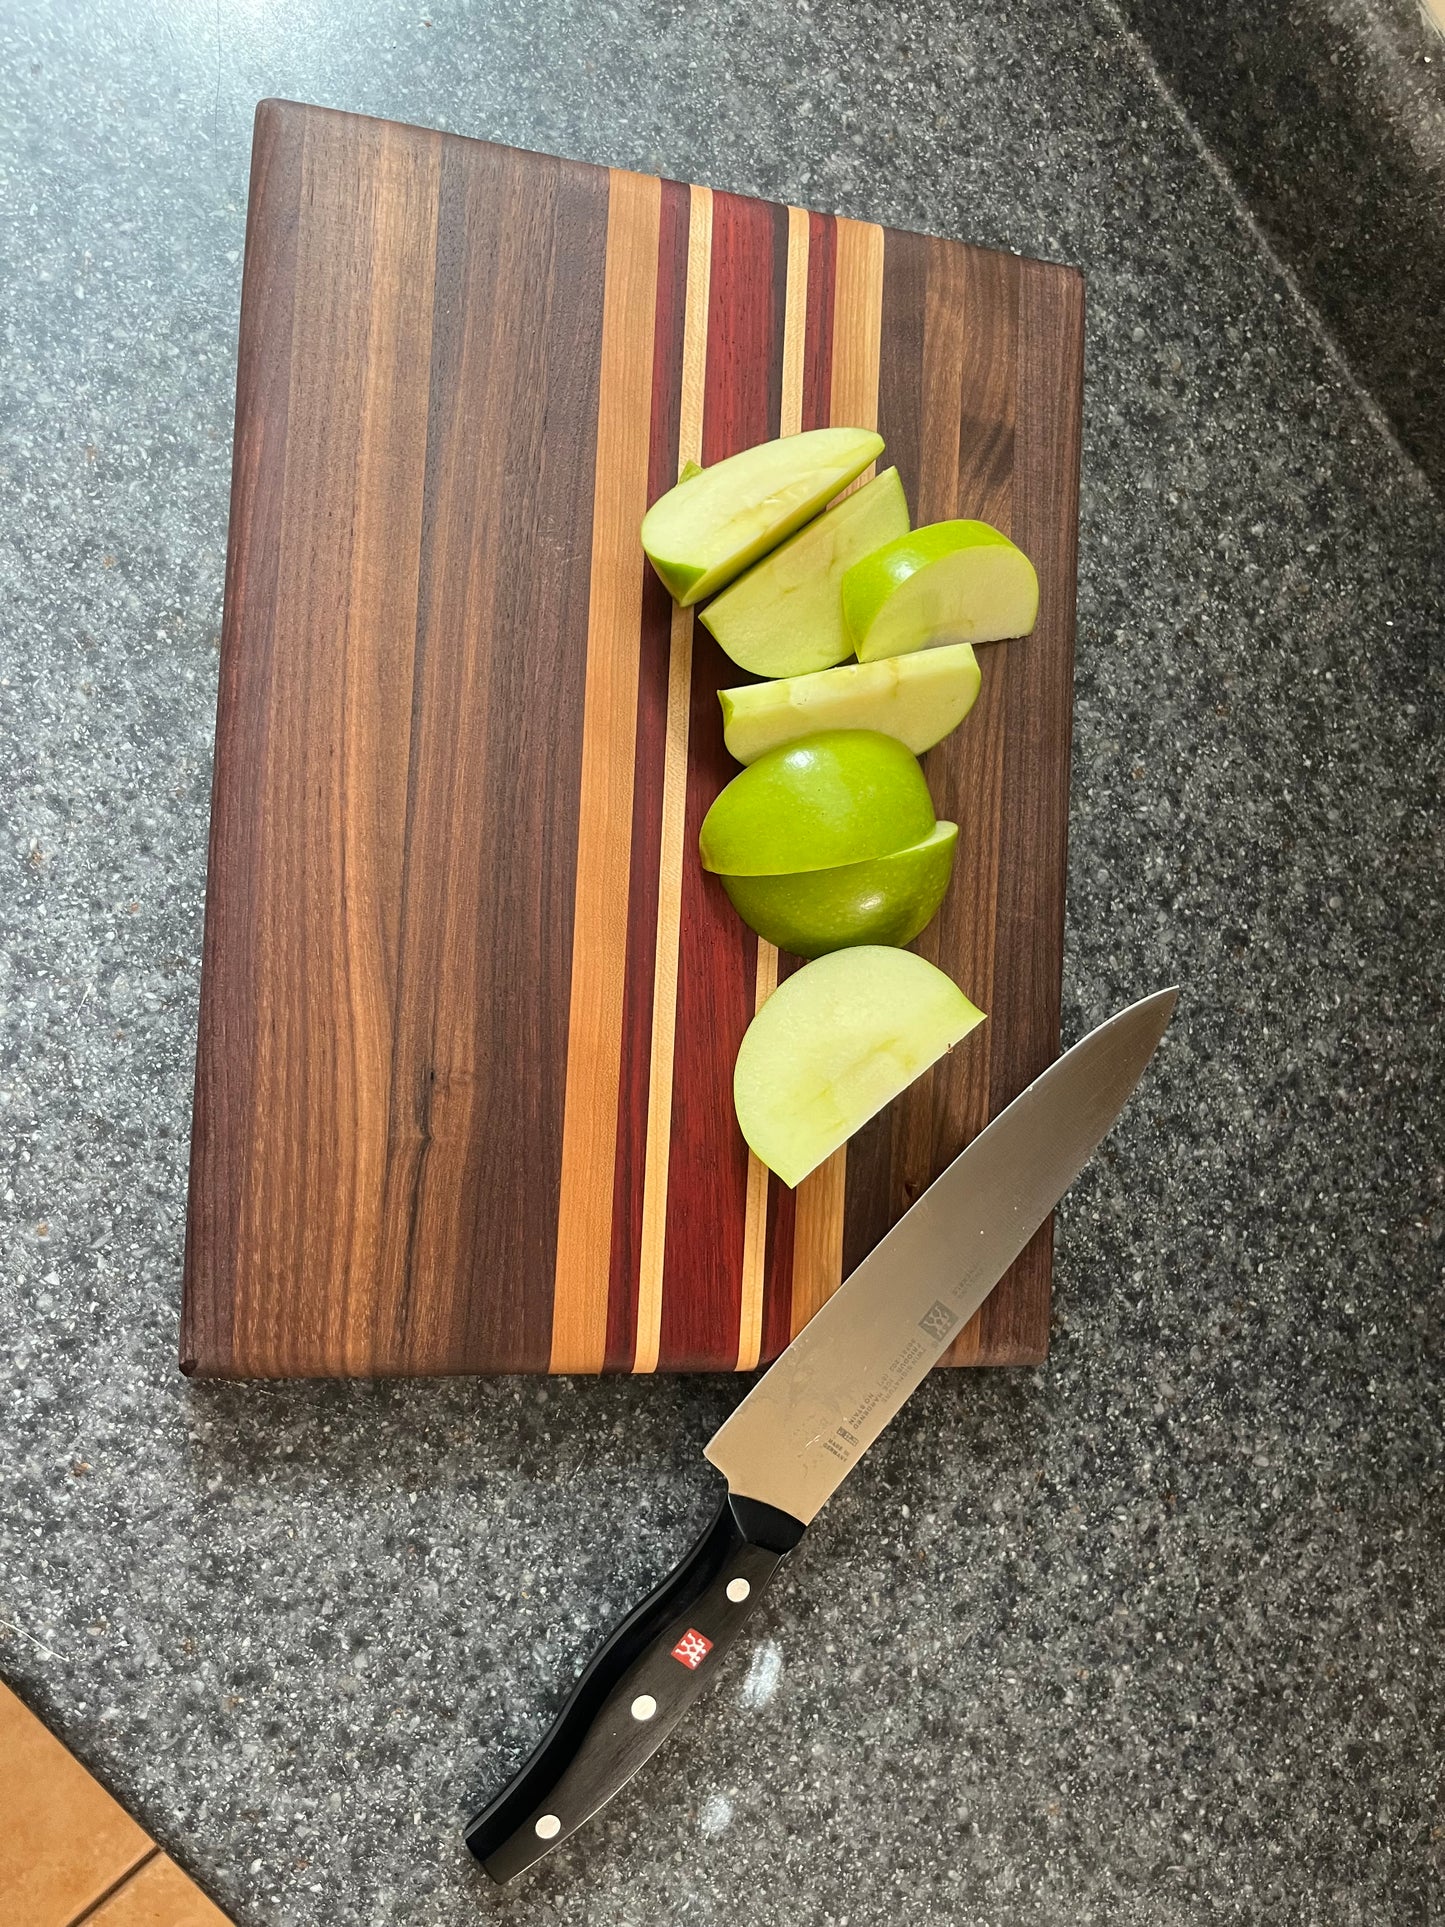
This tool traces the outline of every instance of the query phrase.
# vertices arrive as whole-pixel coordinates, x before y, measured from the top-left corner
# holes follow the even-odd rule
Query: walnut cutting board
[[[1083,289],[1073,270],[853,221],[309,107],[270,102],[258,109],[245,269],[182,1335],[184,1369],[242,1375],[745,1369],[772,1356],[964,1143],[1057,1054],[1067,818]],[[918,522],[969,514],[1008,530],[1037,563],[1043,603],[1031,637],[979,650],[984,688],[971,718],[924,763],[939,813],[961,825],[955,883],[918,946],[989,1013],[989,1022],[793,1193],[751,1161],[730,1109],[732,1060],[754,1008],[791,964],[746,930],[695,856],[700,817],[729,776],[716,689],[745,679],[650,576],[637,541],[642,513],[690,457],[709,463],[760,439],[829,423],[878,426]],[[950,1353],[954,1362],[1029,1363],[1047,1349],[1051,1239],[1046,1226]]]

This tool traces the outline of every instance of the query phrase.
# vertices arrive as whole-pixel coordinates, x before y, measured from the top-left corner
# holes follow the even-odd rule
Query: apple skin
[[[1038,577],[1027,557],[1000,532],[984,522],[958,520],[930,524],[899,538],[853,565],[843,576],[842,593],[844,619],[860,662],[867,662],[940,645],[986,642],[1029,633],[1037,617]]]
[[[873,431],[842,427],[806,431],[749,448],[681,479],[649,508],[641,526],[641,543],[660,579],[683,607],[715,593],[817,513],[883,451],[883,440]]]
[[[826,669],[852,655],[853,645],[842,618],[841,584],[844,573],[854,563],[909,530],[909,511],[897,469],[888,469],[801,528],[722,591],[699,615],[728,656],[745,670],[764,677],[792,677]]]
[[[721,879],[736,911],[755,932],[784,951],[808,959],[860,944],[905,946],[926,927],[938,910],[951,878],[957,842],[957,825],[940,821],[924,841],[886,856],[825,870],[758,876],[726,875]]]
[[[955,729],[973,706],[981,685],[980,670],[971,644],[957,644],[864,664],[852,663],[811,674],[719,691],[726,745],[735,759],[746,766],[770,749],[825,728],[846,727],[869,728],[895,737],[915,754],[921,754]]]
[[[718,874],[764,876],[833,868],[880,857],[922,841],[932,831],[936,819],[926,782],[916,758],[893,737],[865,730],[823,731],[768,752],[734,778],[715,799],[701,825],[699,844],[703,868]]]
[[[734,1102],[742,1135],[761,1161],[791,1187],[797,1184],[985,1017],[944,974],[914,952],[888,947],[862,946],[837,951],[808,963],[780,984],[751,1021],[739,1051],[734,1072]]]

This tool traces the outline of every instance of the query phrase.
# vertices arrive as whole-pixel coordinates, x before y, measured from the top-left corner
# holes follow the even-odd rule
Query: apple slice
[[[727,749],[745,766],[769,750],[821,729],[864,728],[893,736],[918,755],[943,739],[964,719],[977,697],[982,677],[971,645],[957,644],[876,662],[849,664],[807,675],[719,691]]]
[[[956,520],[932,524],[901,537],[854,564],[844,575],[842,589],[843,616],[860,662],[868,662],[947,644],[985,642],[1028,634],[1037,618],[1038,578],[1028,558],[999,531],[980,521]]]
[[[655,502],[642,520],[641,542],[661,580],[680,604],[689,605],[717,591],[810,518],[875,459],[885,445],[876,433],[851,427],[814,430],[754,446],[685,478]]]
[[[749,927],[777,947],[807,959],[861,944],[905,946],[925,928],[939,908],[951,877],[958,835],[956,824],[940,821],[923,841],[883,857],[828,869],[779,875],[725,876],[721,879],[735,909]]]
[[[871,730],[823,731],[767,753],[733,779],[714,800],[701,825],[699,842],[703,868],[716,873],[753,877],[826,869],[879,857],[921,841],[934,828],[935,816],[927,785],[916,758],[894,738]]]
[[[888,469],[791,536],[718,595],[699,616],[727,654],[742,668],[764,677],[789,677],[826,669],[851,655],[853,647],[842,616],[841,580],[848,567],[910,529],[908,508],[897,469]]]
[[[797,1184],[985,1017],[941,971],[914,953],[894,948],[866,946],[838,951],[809,963],[782,983],[753,1018],[740,1047],[734,1074],[735,1108],[743,1136],[761,1161],[791,1187]]]

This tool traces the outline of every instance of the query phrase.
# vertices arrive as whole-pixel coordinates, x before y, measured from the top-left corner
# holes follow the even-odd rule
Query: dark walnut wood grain
[[[744,1369],[775,1353],[963,1143],[1058,1051],[1083,298],[1074,272],[914,234],[274,101],[258,110],[244,285],[182,1336],[185,1369],[246,1375]],[[711,461],[779,431],[877,421],[919,521],[976,514],[1010,531],[1034,558],[1044,587],[1035,634],[981,651],[984,687],[973,716],[925,764],[939,811],[961,824],[959,870],[941,915],[918,945],[990,1013],[990,1021],[793,1194],[748,1156],[730,1112],[731,1061],[753,1010],[795,963],[752,937],[696,862],[696,824],[729,773],[715,692],[742,677],[648,574],[636,538],[641,514],[689,458]],[[1044,1232],[949,1354],[957,1362],[1028,1363],[1047,1349],[1050,1244]]]

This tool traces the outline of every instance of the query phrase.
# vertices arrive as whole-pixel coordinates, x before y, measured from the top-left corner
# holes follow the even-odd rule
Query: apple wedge
[[[999,531],[980,521],[957,520],[932,524],[902,536],[853,565],[843,576],[842,599],[845,623],[860,662],[870,662],[940,645],[987,642],[1028,634],[1037,618],[1038,580],[1030,559]]]
[[[809,519],[877,457],[885,444],[875,432],[852,428],[829,428],[810,431],[754,446],[683,479],[649,508],[641,526],[642,545],[659,577],[678,602],[685,606],[716,592]]]
[[[977,697],[982,677],[971,644],[957,644],[875,662],[848,664],[810,674],[719,691],[727,750],[746,766],[771,749],[822,729],[863,728],[891,735],[918,755],[943,739],[965,718]]]
[[[710,603],[699,617],[731,659],[743,669],[764,677],[791,677],[825,669],[852,654],[853,646],[842,617],[841,578],[851,565],[909,530],[909,511],[897,470],[890,468],[810,522],[740,576]]]
[[[758,876],[827,869],[883,856],[923,840],[933,829],[936,816],[918,761],[895,738],[873,731],[843,730],[818,733],[767,753],[733,779],[714,800],[701,825],[699,843],[703,868],[718,874]]]
[[[940,906],[952,874],[958,832],[956,824],[940,821],[922,842],[873,860],[826,869],[779,875],[725,876],[721,879],[734,907],[747,925],[778,948],[808,959],[860,944],[905,946],[927,926]]]
[[[780,984],[754,1017],[740,1047],[734,1074],[735,1109],[743,1136],[760,1160],[790,1186],[795,1186],[926,1069],[983,1020],[983,1015],[943,973],[914,953],[894,948],[866,946],[841,950],[813,961]]]

